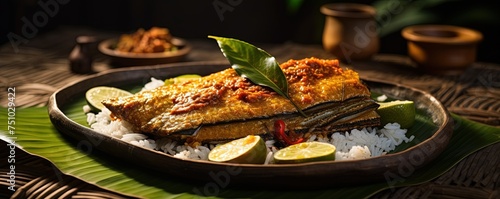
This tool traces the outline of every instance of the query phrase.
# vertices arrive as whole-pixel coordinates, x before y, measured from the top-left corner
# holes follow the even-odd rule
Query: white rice
[[[347,160],[362,159],[384,155],[393,150],[400,144],[411,142],[415,136],[406,137],[407,129],[401,129],[399,123],[386,124],[382,129],[372,128],[355,129],[347,132],[338,132],[334,133],[329,137],[324,137],[313,134],[307,141],[315,141],[324,142],[332,144],[337,147],[336,156],[336,160]],[[91,128],[98,132],[130,143],[138,146],[161,151],[179,158],[202,160],[208,160],[208,154],[216,145],[204,145],[193,147],[165,138],[154,140],[143,134],[133,132],[130,124],[124,121],[113,121],[110,116],[111,112],[105,108],[101,110],[98,114],[91,113],[90,109],[87,105],[82,108],[87,115],[87,121]],[[272,154],[278,150],[275,144],[275,140],[267,140],[265,143],[268,148],[268,153],[265,164],[273,163]],[[151,77],[151,82],[146,84],[143,90],[149,90],[164,85],[163,81]]]
[[[377,97],[376,100],[380,102],[383,102],[389,98],[384,94],[382,95]]]
[[[415,136],[406,137],[407,129],[401,129],[399,124],[395,123],[389,123],[381,129],[373,128],[354,129],[348,132],[338,132],[334,133],[328,138],[316,138],[316,136],[312,136],[308,141],[315,141],[326,142],[336,146],[337,151],[336,156],[336,160],[341,160],[362,159],[384,155],[391,151],[404,142],[407,143],[413,140]]]
[[[165,82],[161,80],[159,80],[153,77],[151,77],[151,81],[145,84],[145,86],[141,89],[144,90],[151,90],[161,86],[165,84]]]

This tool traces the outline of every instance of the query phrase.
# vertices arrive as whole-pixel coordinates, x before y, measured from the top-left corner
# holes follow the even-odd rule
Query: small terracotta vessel
[[[442,74],[453,75],[462,73],[463,71],[475,61],[477,44],[482,40],[482,34],[475,30],[456,26],[444,25],[416,25],[404,28],[401,33],[404,38],[408,41],[407,46],[409,57],[417,64],[419,68],[426,72],[434,74]]]
[[[340,60],[350,62],[351,58],[353,60],[367,59],[378,52],[379,48],[379,40],[375,18],[376,11],[374,7],[365,4],[345,3],[331,3],[321,6],[320,10],[325,16],[325,22],[322,41],[325,50],[333,54]]]
[[[93,73],[92,62],[92,58],[93,60],[90,50],[90,45],[96,41],[95,37],[89,36],[78,36],[76,39],[76,44],[75,46],[70,53],[69,57],[68,57],[70,64],[70,69],[73,73],[82,74],[86,74]]]

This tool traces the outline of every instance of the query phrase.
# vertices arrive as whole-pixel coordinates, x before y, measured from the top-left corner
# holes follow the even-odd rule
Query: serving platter
[[[191,50],[191,45],[184,39],[176,37],[172,37],[172,43],[179,48],[177,50],[172,52],[150,53],[137,53],[123,52],[115,50],[115,47],[119,39],[115,38],[109,39],[102,41],[98,45],[98,50],[103,54],[107,56],[111,59],[111,64],[119,67],[128,66],[140,66],[162,64],[166,64],[171,63],[178,62],[185,58]]]
[[[259,186],[312,188],[353,185],[385,181],[389,183],[394,180],[400,180],[410,176],[416,170],[428,164],[442,152],[448,143],[453,131],[453,122],[449,114],[441,103],[431,95],[420,90],[396,84],[367,79],[363,79],[373,93],[382,93],[392,98],[413,100],[417,108],[417,122],[407,133],[416,137],[412,142],[398,146],[394,152],[382,156],[360,160],[316,162],[309,163],[276,165],[263,165],[219,163],[197,160],[188,160],[173,157],[162,152],[143,148],[97,132],[88,127],[85,122],[83,110],[79,113],[68,113],[68,109],[85,105],[84,95],[87,90],[96,86],[113,86],[128,89],[140,87],[149,82],[151,77],[163,79],[184,74],[194,73],[205,75],[231,67],[227,62],[186,62],[181,63],[142,67],[133,67],[116,69],[94,75],[56,91],[50,98],[48,108],[51,121],[59,132],[70,137],[77,146],[85,144],[109,154],[118,159],[135,163],[139,167],[143,167],[191,181],[211,183],[222,183],[226,186]]]

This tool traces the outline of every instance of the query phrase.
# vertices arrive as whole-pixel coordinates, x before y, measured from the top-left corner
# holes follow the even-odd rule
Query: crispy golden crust
[[[286,99],[267,88],[256,85],[241,77],[231,68],[226,70],[206,76],[197,80],[193,80],[182,84],[166,85],[151,91],[144,91],[129,97],[105,100],[103,104],[112,112],[114,116],[130,123],[136,127],[137,131],[163,136],[183,130],[196,128],[201,125],[209,125],[223,122],[240,121],[258,118],[264,118],[282,114],[298,112],[294,106]],[[287,79],[289,86],[289,94],[292,99],[302,110],[326,102],[337,102],[356,97],[369,97],[370,93],[367,87],[361,82],[357,73],[351,70],[340,69],[338,60],[324,60],[313,58],[299,60],[291,60],[280,65]]]

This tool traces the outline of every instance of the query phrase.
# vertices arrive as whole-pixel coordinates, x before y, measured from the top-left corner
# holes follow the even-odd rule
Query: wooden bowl
[[[446,25],[416,25],[404,28],[401,33],[403,37],[407,40],[407,45],[409,57],[417,64],[419,68],[426,72],[434,74],[460,74],[475,61],[477,44],[482,40],[482,35],[480,32],[470,29],[461,27]]]
[[[99,51],[111,59],[111,65],[119,67],[133,66],[137,66],[154,65],[172,63],[182,61],[187,55],[191,51],[191,47],[189,43],[183,39],[174,37],[172,41],[178,48],[178,50],[172,52],[150,53],[139,53],[123,52],[115,50],[115,47],[119,39],[111,39],[105,40],[99,43],[98,48]]]

